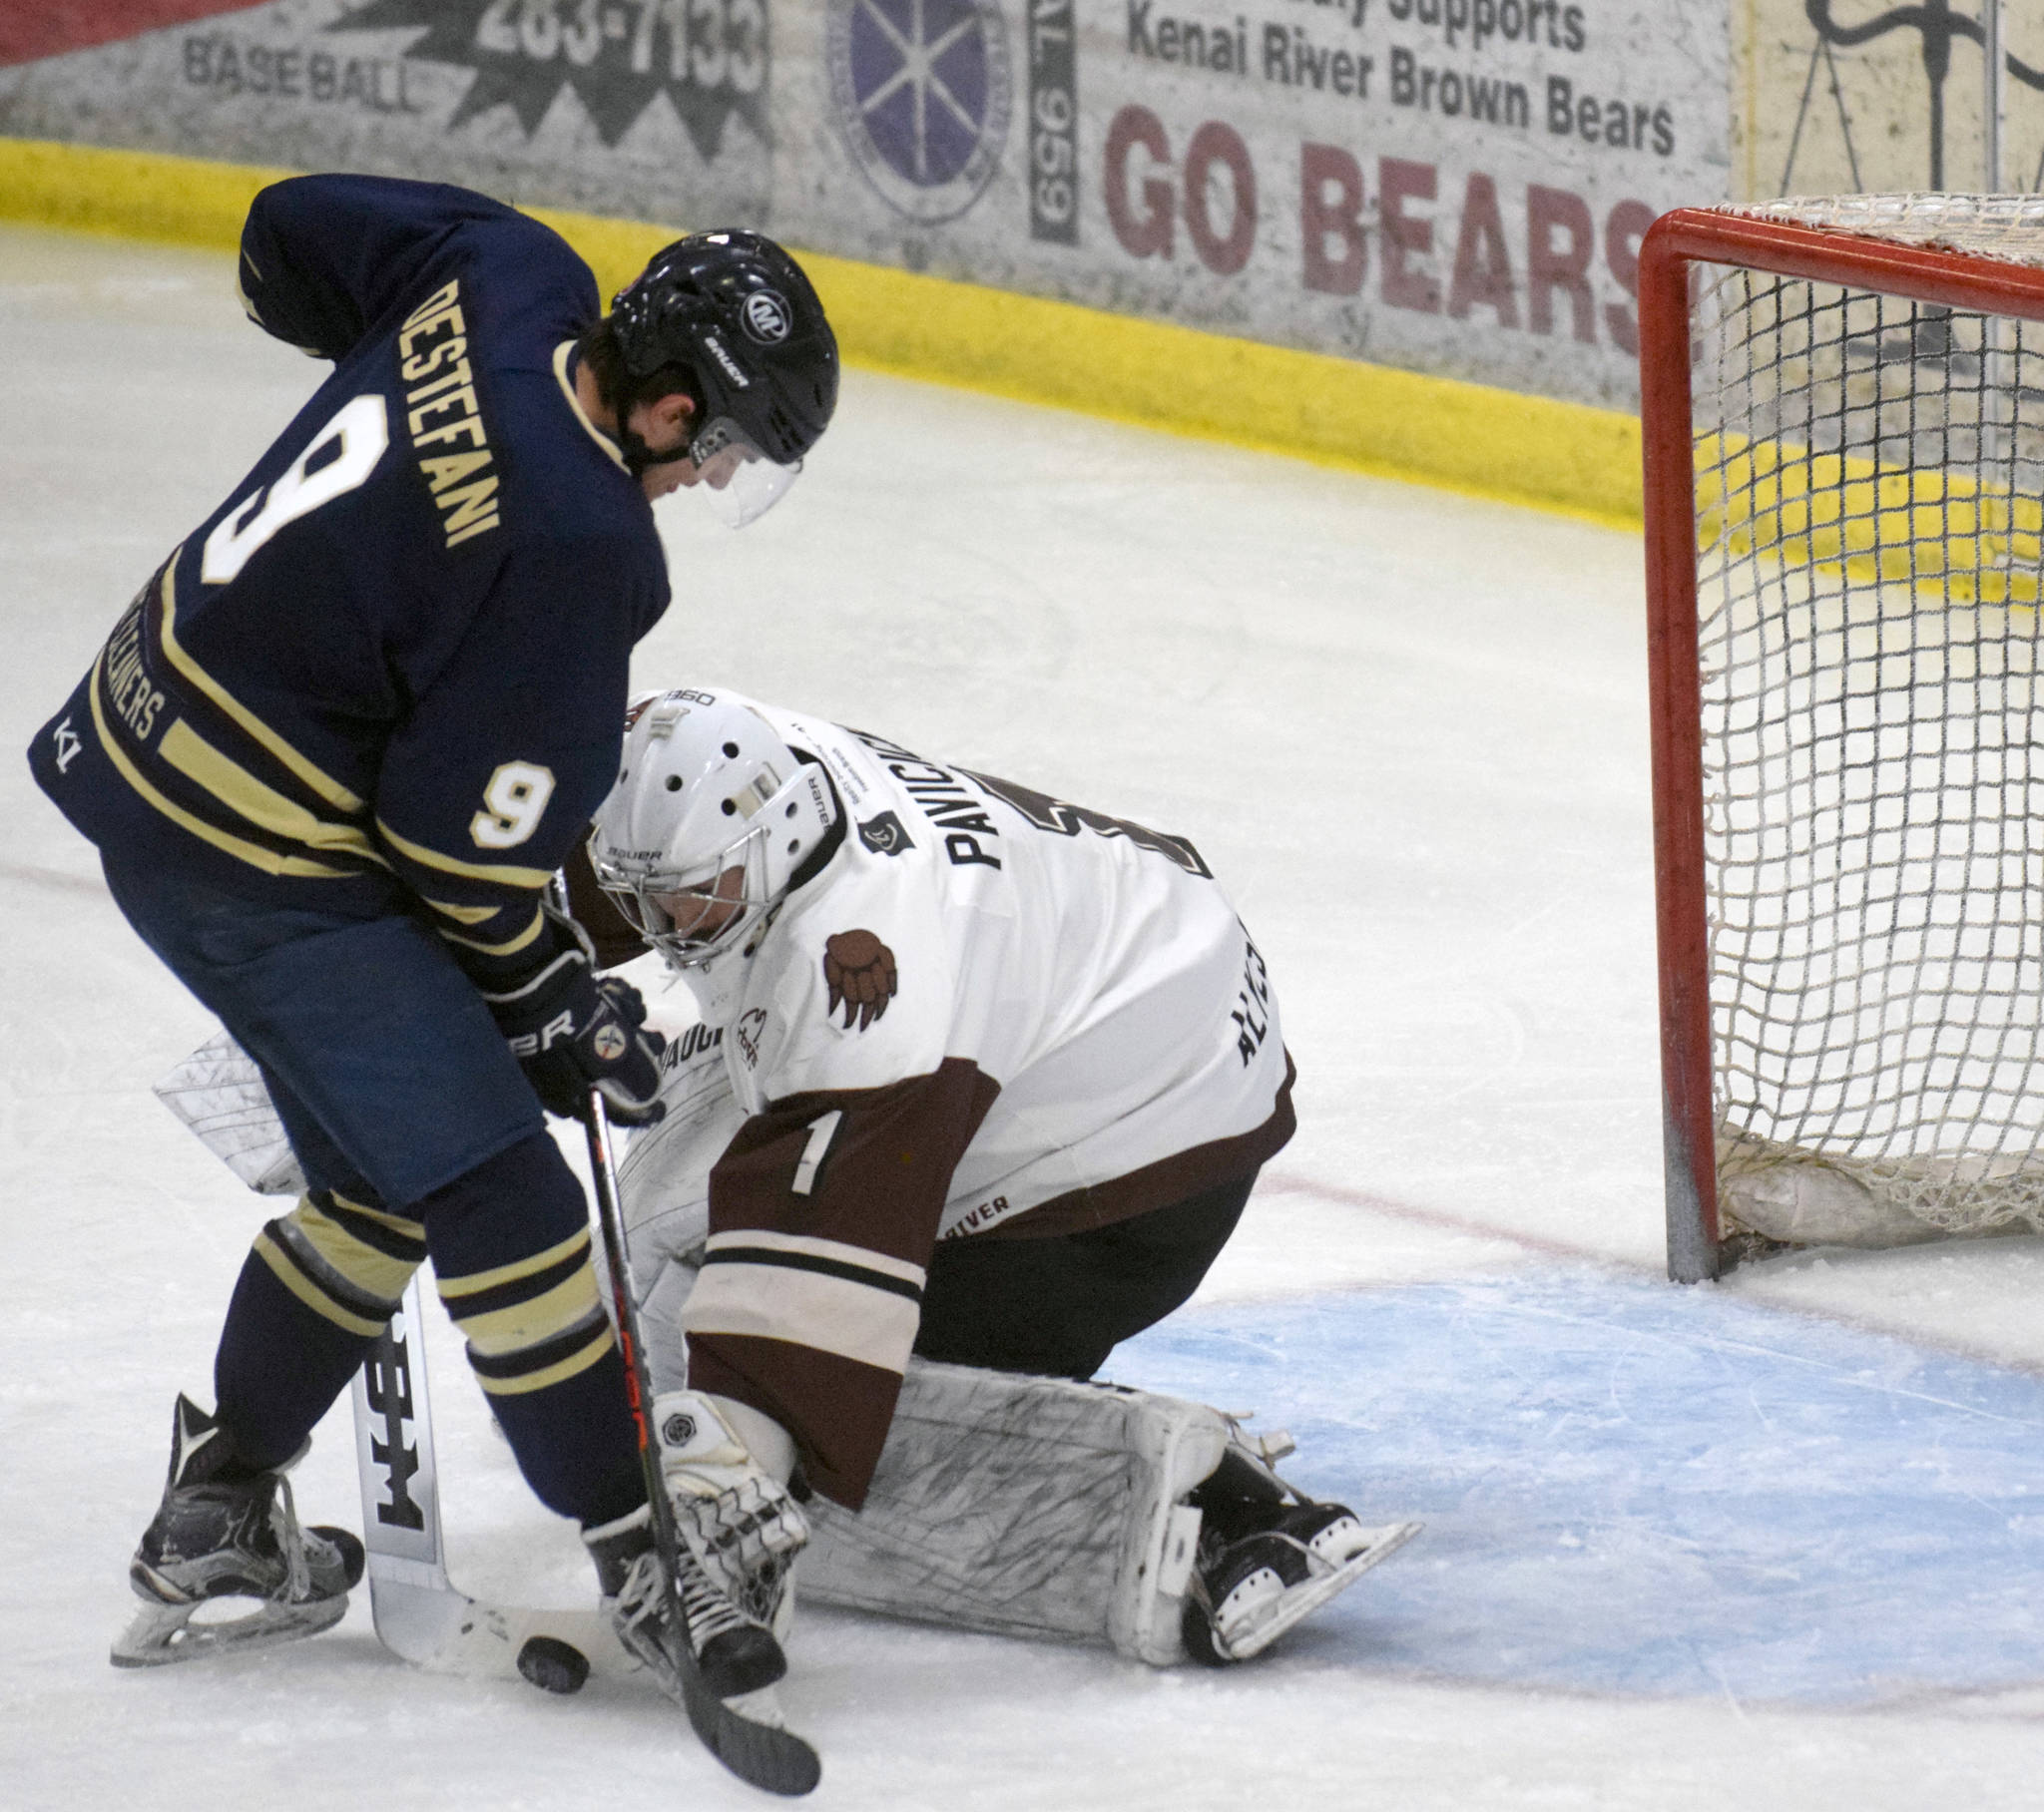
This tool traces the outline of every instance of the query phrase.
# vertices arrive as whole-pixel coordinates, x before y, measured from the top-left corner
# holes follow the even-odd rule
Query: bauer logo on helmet
[[[744,370],[725,347],[716,333],[705,330],[701,335],[702,343],[714,356],[729,379],[741,389],[750,389],[750,381]]]

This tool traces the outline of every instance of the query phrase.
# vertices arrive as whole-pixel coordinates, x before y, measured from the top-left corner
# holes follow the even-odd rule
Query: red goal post
[[[2044,750],[2027,766],[2044,698],[2035,602],[2044,594],[2044,338],[2022,324],[2044,322],[2044,203],[2035,198],[1854,197],[1665,215],[1644,236],[1638,277],[1669,1274],[1685,1282],[1717,1276],[1759,1239],[1850,1237],[1865,1245],[2044,1224],[2044,837],[2027,826],[2044,808]]]

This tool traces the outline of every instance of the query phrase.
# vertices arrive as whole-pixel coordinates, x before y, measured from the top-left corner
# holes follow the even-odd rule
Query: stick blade
[[[799,1797],[812,1791],[820,1782],[821,1766],[817,1753],[804,1739],[785,1728],[772,1687],[730,1700],[720,1700],[690,1679],[684,1705],[701,1743],[733,1774],[757,1788],[785,1797]]]

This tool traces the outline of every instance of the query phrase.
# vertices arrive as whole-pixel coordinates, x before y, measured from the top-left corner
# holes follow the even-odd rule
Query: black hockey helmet
[[[743,463],[765,462],[780,469],[776,497],[829,423],[839,385],[836,341],[812,286],[795,261],[771,239],[740,228],[692,233],[664,248],[614,300],[611,323],[627,371],[640,378],[670,363],[684,363],[697,374],[705,408],[688,450],[703,468],[727,449],[738,445]]]

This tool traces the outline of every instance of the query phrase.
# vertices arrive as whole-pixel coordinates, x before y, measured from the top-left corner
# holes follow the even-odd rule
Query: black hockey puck
[[[590,1667],[587,1657],[571,1643],[553,1636],[536,1635],[526,1639],[517,1656],[517,1667],[523,1677],[546,1692],[567,1695],[579,1691],[588,1678]]]

